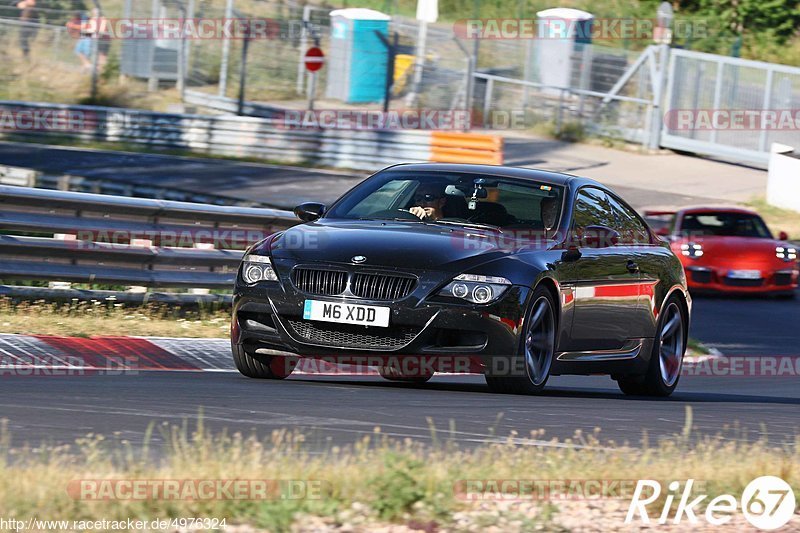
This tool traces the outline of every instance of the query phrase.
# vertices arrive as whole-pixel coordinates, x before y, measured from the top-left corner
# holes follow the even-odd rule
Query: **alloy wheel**
[[[681,369],[684,347],[684,329],[680,310],[675,302],[671,302],[665,311],[663,325],[661,329],[659,341],[659,361],[662,380],[668,387],[673,385],[677,380]]]
[[[530,381],[536,386],[542,385],[548,378],[553,357],[555,342],[555,321],[552,306],[548,298],[542,296],[534,303],[527,328],[524,344],[525,365]]]

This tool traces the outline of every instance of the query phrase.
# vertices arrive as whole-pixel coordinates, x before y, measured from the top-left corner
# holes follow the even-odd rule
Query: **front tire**
[[[680,376],[687,340],[687,321],[683,307],[676,297],[671,297],[667,302],[659,319],[657,333],[654,341],[647,373],[643,376],[637,376],[623,377],[618,380],[618,385],[621,391],[627,395],[666,397],[670,396],[677,386]]]
[[[298,357],[271,355],[249,354],[241,344],[232,343],[231,346],[234,363],[238,371],[243,375],[250,378],[259,379],[284,379],[290,375],[296,366],[298,361]]]
[[[508,364],[506,369],[493,368],[486,371],[485,378],[491,390],[495,392],[513,394],[538,394],[543,390],[549,377],[555,350],[556,330],[556,307],[549,291],[544,287],[539,286],[534,292],[531,298],[532,302],[524,319],[524,331],[517,354],[501,361]]]

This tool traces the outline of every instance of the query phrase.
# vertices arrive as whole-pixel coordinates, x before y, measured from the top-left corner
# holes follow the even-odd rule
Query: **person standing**
[[[83,13],[79,12],[75,12],[70,20],[66,24],[69,35],[77,41],[74,51],[81,61],[82,67],[86,70],[91,70],[91,54],[92,40],[88,25],[88,17]]]
[[[15,5],[20,11],[20,15],[19,19],[23,23],[20,29],[19,38],[19,42],[23,55],[27,58],[30,52],[30,42],[35,36],[36,32],[36,28],[33,24],[35,23],[38,16],[36,8],[36,0],[22,0]]]

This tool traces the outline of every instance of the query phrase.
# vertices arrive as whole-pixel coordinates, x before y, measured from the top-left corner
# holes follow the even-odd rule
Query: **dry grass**
[[[717,438],[691,439],[688,432],[654,444],[645,438],[639,448],[601,441],[599,432],[593,435],[576,434],[573,439],[539,445],[511,436],[506,441],[469,450],[459,449],[443,435],[435,434],[433,447],[384,438],[378,430],[353,446],[312,453],[306,450],[301,435],[277,430],[265,441],[237,434],[213,436],[201,426],[192,431],[185,426],[155,428],[167,445],[155,461],[149,447],[137,448],[117,436],[109,440],[91,435],[70,448],[13,449],[6,431],[0,443],[0,516],[64,519],[199,517],[227,518],[228,525],[242,523],[277,531],[288,530],[292,524],[312,524],[316,517],[328,517],[327,524],[335,526],[388,522],[446,527],[469,514],[467,530],[480,531],[484,525],[507,523],[507,530],[556,529],[561,520],[577,518],[559,514],[559,501],[532,502],[535,511],[515,517],[513,506],[500,513],[501,504],[473,504],[454,496],[454,485],[461,480],[576,480],[632,480],[646,478],[660,480],[704,480],[704,492],[712,496],[727,493],[739,495],[748,481],[763,475],[778,475],[796,488],[800,486],[800,441],[781,448],[758,442]],[[263,501],[225,500],[198,501],[118,500],[90,502],[72,499],[65,490],[70,481],[82,479],[169,479],[174,480],[225,479],[302,480],[320,482],[320,498],[280,498]],[[544,434],[535,432],[529,437],[541,441]],[[619,507],[619,500],[608,500],[611,507]],[[595,503],[602,508],[604,499]]]
[[[795,211],[780,208],[770,205],[763,197],[752,200],[745,205],[758,211],[770,228],[771,231],[777,236],[780,231],[786,231],[792,240],[800,240],[800,213]]]
[[[211,338],[227,337],[229,331],[230,311],[226,309],[188,311],[173,307],[151,305],[143,307],[127,308],[121,304],[109,304],[98,302],[74,302],[62,305],[42,302],[12,304],[9,299],[0,299],[0,333],[63,335],[82,337],[97,335],[157,336]]]

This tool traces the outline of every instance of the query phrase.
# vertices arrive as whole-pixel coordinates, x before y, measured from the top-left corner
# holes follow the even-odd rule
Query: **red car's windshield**
[[[688,235],[729,236],[765,238],[773,238],[765,223],[759,216],[752,214],[732,212],[714,212],[712,213],[688,213],[684,215],[681,227],[681,234]]]

